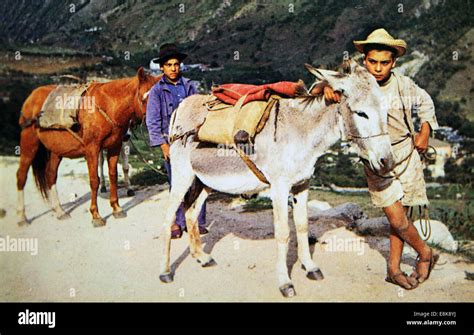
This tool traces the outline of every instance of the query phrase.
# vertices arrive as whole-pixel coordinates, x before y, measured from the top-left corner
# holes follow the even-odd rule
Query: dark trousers
[[[176,222],[180,227],[184,229],[186,225],[185,217],[184,212],[184,207],[183,203],[181,203],[176,213]],[[206,203],[204,203],[199,214],[198,218],[198,222],[199,226],[204,226],[206,221]],[[171,166],[169,162],[165,160],[164,164],[167,172],[168,181],[171,189],[172,185],[172,181]]]

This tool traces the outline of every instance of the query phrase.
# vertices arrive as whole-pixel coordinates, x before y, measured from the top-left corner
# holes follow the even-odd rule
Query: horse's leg
[[[90,211],[92,215],[92,223],[94,227],[99,227],[105,225],[105,221],[100,215],[98,210],[97,201],[97,193],[99,185],[98,166],[98,158],[100,151],[100,147],[95,145],[91,144],[86,148],[85,156],[86,156],[89,175],[91,192],[91,200]]]
[[[293,217],[295,224],[297,234],[298,254],[299,259],[307,273],[307,278],[314,280],[320,280],[324,278],[323,275],[318,266],[315,265],[311,257],[308,240],[308,226],[307,203],[309,190],[306,189],[294,195],[293,213]]]
[[[20,140],[20,158],[19,167],[17,171],[17,209],[18,225],[22,226],[29,223],[26,217],[25,210],[24,193],[24,189],[27,179],[28,171],[35,157],[39,147],[40,142],[36,134],[33,130],[33,126],[22,130]]]
[[[124,176],[124,181],[125,187],[127,190],[127,196],[133,196],[136,194],[130,186],[129,173],[129,148],[128,141],[124,141],[120,152],[120,158],[122,162],[122,168]]]
[[[271,196],[273,207],[273,217],[275,233],[275,237],[277,242],[278,256],[276,269],[279,287],[279,288],[284,297],[291,297],[297,294],[295,291],[288,274],[287,259],[289,239],[290,233],[288,221],[288,204],[289,188],[285,185],[276,185],[271,185]]]
[[[100,186],[101,184],[100,191],[102,193],[106,193],[107,191],[104,173],[103,167],[104,165],[104,153],[102,149],[99,154],[99,160],[100,178]]]
[[[107,157],[109,174],[110,194],[110,204],[113,210],[113,216],[116,218],[123,218],[127,216],[123,209],[119,205],[117,189],[117,165],[120,152],[122,146],[119,146],[115,148],[109,148],[107,151]]]
[[[186,224],[189,237],[190,252],[193,258],[196,258],[202,267],[208,267],[212,266],[216,264],[210,255],[204,252],[202,248],[200,233],[199,234],[198,218],[202,208],[209,194],[209,188],[202,188],[202,189],[193,205],[188,210],[186,213]]]
[[[175,221],[176,213],[184,198],[186,193],[191,186],[195,177],[190,165],[186,167],[182,166],[178,169],[176,169],[176,164],[172,164],[172,170],[173,180],[170,192],[168,206],[160,235],[162,244],[162,249],[160,253],[160,280],[165,283],[173,282],[173,275],[171,274],[170,263],[171,226]]]
[[[49,190],[50,198],[50,202],[52,210],[56,213],[56,217],[60,220],[66,219],[70,218],[70,215],[64,211],[60,204],[60,203],[56,186],[58,168],[62,159],[62,158],[55,154],[51,152],[47,167],[46,174],[47,182]]]

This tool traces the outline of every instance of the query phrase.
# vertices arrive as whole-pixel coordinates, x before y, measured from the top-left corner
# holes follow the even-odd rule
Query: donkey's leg
[[[99,173],[100,179],[100,192],[102,193],[106,193],[107,191],[104,173],[104,152],[102,149],[99,154],[99,167],[100,175]]]
[[[51,152],[48,164],[46,174],[50,197],[50,203],[52,210],[56,213],[56,217],[60,220],[66,219],[70,218],[70,215],[64,211],[60,204],[59,198],[56,186],[58,168],[62,159],[62,158],[55,154]]]
[[[162,244],[160,267],[160,280],[165,283],[173,282],[173,277],[170,268],[170,255],[171,233],[171,227],[175,221],[176,213],[184,198],[186,193],[191,186],[195,177],[190,165],[186,166],[181,165],[179,169],[174,168],[177,164],[173,164],[172,167],[173,180],[170,192],[168,206],[160,235]]]
[[[209,188],[203,188],[193,205],[188,210],[186,213],[186,224],[189,237],[190,249],[191,254],[194,259],[195,257],[202,267],[209,267],[217,264],[216,263],[211,256],[203,251],[201,241],[198,224],[198,218],[202,208],[209,194]]]
[[[122,169],[123,171],[125,188],[127,189],[127,196],[134,196],[135,194],[134,190],[132,189],[130,185],[129,172],[129,148],[128,141],[124,141],[120,152],[120,158],[122,162]]]
[[[92,223],[94,227],[99,227],[105,225],[105,221],[100,215],[98,210],[97,201],[97,193],[99,185],[98,166],[98,158],[100,151],[100,147],[95,145],[91,144],[86,148],[86,157],[89,175],[91,192],[91,200],[90,211],[92,215]]]
[[[33,127],[28,127],[30,128],[23,129],[21,133],[20,144],[20,158],[19,167],[17,171],[17,209],[18,225],[22,226],[29,223],[26,217],[25,212],[24,193],[24,189],[27,179],[28,171],[35,157],[39,147],[39,140],[33,130]]]
[[[303,267],[307,272],[307,278],[314,280],[320,280],[324,278],[323,275],[318,266],[315,265],[311,257],[308,240],[308,218],[307,211],[308,189],[306,189],[297,194],[294,195],[293,216],[297,233],[298,253],[299,259]]]
[[[291,297],[297,294],[295,291],[288,274],[287,262],[287,258],[289,239],[288,208],[288,203],[289,187],[282,185],[271,185],[271,195],[273,207],[273,217],[275,232],[275,237],[277,242],[278,254],[276,270],[278,279],[279,288],[284,297]]]
[[[113,210],[113,216],[116,218],[123,218],[127,216],[126,214],[119,205],[118,199],[117,186],[117,165],[120,152],[122,146],[119,146],[115,148],[109,148],[107,152],[107,157],[109,174],[110,192],[110,204]]]

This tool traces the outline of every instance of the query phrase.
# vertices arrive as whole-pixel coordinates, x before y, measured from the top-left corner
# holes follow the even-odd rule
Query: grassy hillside
[[[206,84],[229,82],[259,83],[273,81],[302,79],[309,85],[313,79],[303,68],[305,62],[332,68],[340,64],[345,54],[356,55],[352,40],[364,38],[373,29],[383,26],[397,37],[405,39],[409,46],[407,55],[399,60],[400,65],[414,58],[412,52],[417,51],[429,59],[416,74],[415,80],[433,96],[437,105],[437,113],[441,124],[453,126],[464,134],[473,137],[473,118],[473,28],[474,6],[471,0],[423,0],[402,2],[398,0],[350,0],[346,1],[324,0],[314,1],[306,0],[286,1],[281,0],[165,1],[139,0],[81,0],[29,1],[3,0],[0,4],[0,79],[10,82],[9,89],[3,86],[1,94],[10,95],[13,86],[12,77],[20,78],[20,83],[34,77],[33,81],[52,81],[50,76],[65,73],[117,77],[133,74],[140,65],[148,65],[150,58],[157,56],[159,44],[174,41],[180,43],[189,56],[187,63],[206,63],[225,67],[221,72],[191,72],[189,76]],[[12,98],[5,108],[18,112],[21,106]],[[22,56],[21,60],[14,59],[18,51]]]

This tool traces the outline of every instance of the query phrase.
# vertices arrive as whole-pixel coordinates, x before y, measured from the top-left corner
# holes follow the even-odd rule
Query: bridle
[[[140,98],[140,90],[138,86],[136,97],[139,106],[139,110],[142,116],[141,121],[142,123],[144,120],[146,111],[145,109],[144,102],[147,100],[150,90],[145,93],[141,99]]]
[[[384,133],[376,134],[377,135],[361,136],[355,135],[348,133],[350,134],[346,135],[347,140],[353,142],[351,141],[358,140],[364,140],[377,137],[383,136],[387,136],[390,134],[387,132],[382,132]]]

